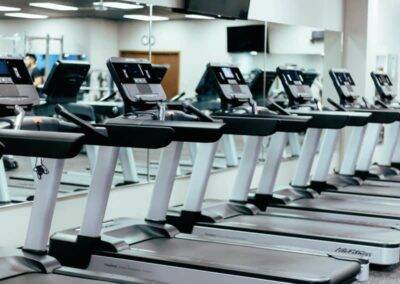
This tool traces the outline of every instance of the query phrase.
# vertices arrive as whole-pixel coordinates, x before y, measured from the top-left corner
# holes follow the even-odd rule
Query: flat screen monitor
[[[265,52],[265,25],[246,25],[248,26],[243,26],[227,27],[227,49],[229,53],[252,52]]]
[[[206,15],[218,17],[240,19],[247,19],[249,11],[250,5],[250,0],[214,0],[210,1],[200,0],[185,0],[185,9],[187,13],[193,13]]]

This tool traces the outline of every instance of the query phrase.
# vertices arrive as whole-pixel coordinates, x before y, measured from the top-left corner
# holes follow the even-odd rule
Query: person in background
[[[37,88],[42,85],[43,85],[44,81],[44,78],[43,73],[37,66],[37,59],[36,55],[29,53],[27,53],[24,60],[25,62],[25,64],[28,69],[35,87]]]

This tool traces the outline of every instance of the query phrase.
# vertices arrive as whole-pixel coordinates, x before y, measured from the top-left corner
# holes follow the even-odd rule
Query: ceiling
[[[146,5],[143,9],[124,10],[107,8],[109,9],[105,11],[97,11],[93,5],[94,2],[98,2],[101,0],[58,0],[54,1],[44,0],[1,0],[0,5],[16,7],[23,9],[20,12],[44,15],[54,18],[76,17],[79,18],[97,18],[121,21],[128,20],[123,18],[123,15],[130,14],[149,15],[149,9]],[[29,4],[34,2],[51,2],[56,4],[60,4],[74,6],[80,9],[77,11],[57,11],[46,9],[29,6]],[[154,7],[154,11],[153,14],[159,16],[166,16],[172,19],[183,19],[184,17],[182,14],[174,13],[169,9],[161,7]],[[4,12],[0,12],[0,19],[11,19],[10,17],[6,17]],[[110,1],[123,2],[132,4],[133,1],[115,0],[107,0]]]

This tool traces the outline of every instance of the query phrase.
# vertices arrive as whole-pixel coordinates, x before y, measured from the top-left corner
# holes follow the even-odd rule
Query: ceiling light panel
[[[62,11],[77,11],[78,9],[78,7],[71,6],[58,4],[53,3],[49,2],[34,2],[36,3],[31,3],[29,4],[30,6],[40,8],[53,10]]]
[[[144,21],[151,21],[149,20],[158,21],[166,21],[170,19],[168,17],[158,16],[152,16],[152,17],[145,15],[124,15],[123,17],[127,19],[137,20]]]
[[[1,6],[0,4],[0,12],[14,12],[21,11],[21,9],[16,7],[5,6]]]
[[[189,14],[184,16],[186,17],[184,18],[193,19],[200,19],[209,20],[216,19],[213,17],[200,15],[194,14]]]
[[[34,14],[26,13],[25,13],[5,13],[5,16],[10,17],[22,18],[31,19],[45,19],[49,17],[45,15]]]
[[[103,5],[105,7],[109,8],[126,10],[139,9],[143,8],[143,6],[142,5],[119,2],[107,1],[105,2],[98,2],[92,3],[97,6]]]

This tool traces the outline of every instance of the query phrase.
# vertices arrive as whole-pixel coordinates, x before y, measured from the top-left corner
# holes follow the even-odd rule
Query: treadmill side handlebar
[[[84,143],[85,138],[83,134],[75,133],[62,133],[42,131],[34,131],[18,130],[18,131],[6,129],[2,129],[0,132],[0,141],[5,143],[4,154],[19,155],[19,156],[65,159],[74,157],[78,155]]]

